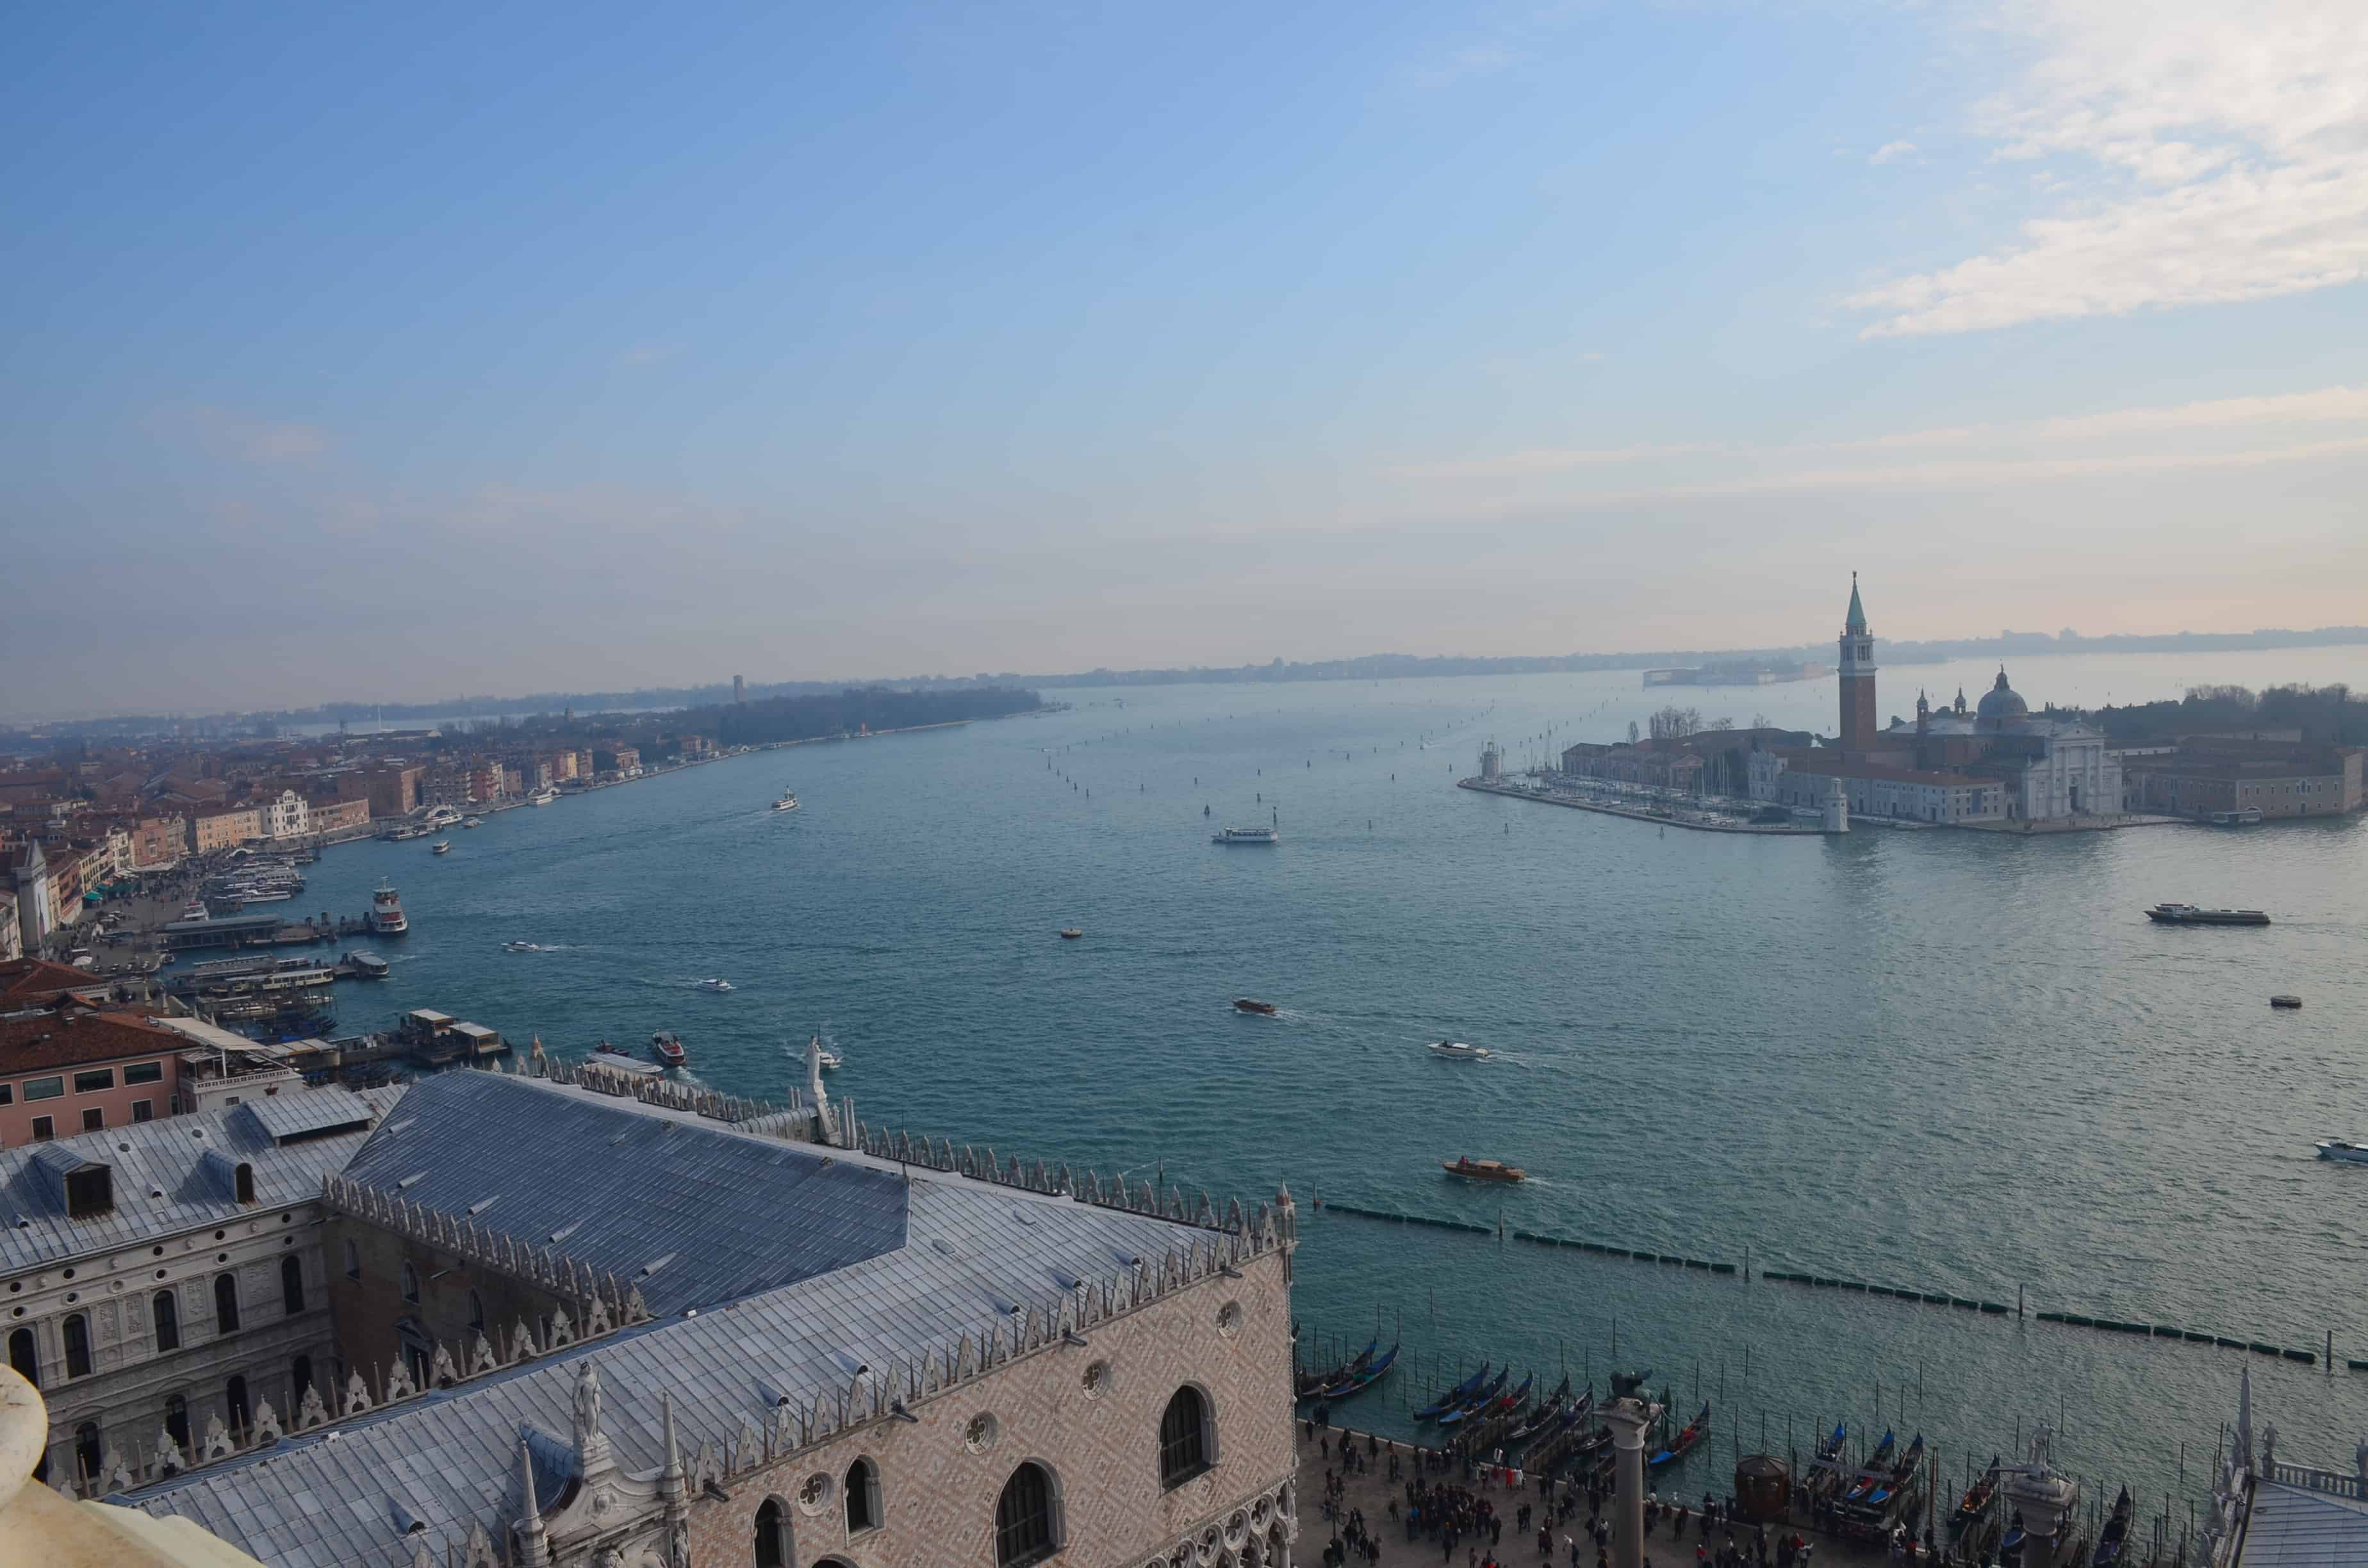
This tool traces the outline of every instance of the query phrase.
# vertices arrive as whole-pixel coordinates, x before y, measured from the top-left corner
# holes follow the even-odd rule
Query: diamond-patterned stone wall
[[[1049,1562],[1063,1568],[1150,1568],[1215,1530],[1218,1549],[1199,1560],[1242,1559],[1228,1523],[1253,1512],[1281,1543],[1272,1498],[1293,1476],[1289,1249],[1246,1261],[1236,1280],[1216,1273],[1145,1308],[1088,1328],[1085,1346],[1057,1343],[916,1404],[914,1422],[877,1421],[769,1468],[730,1477],[728,1502],[700,1495],[691,1506],[691,1562],[698,1568],[745,1568],[755,1561],[755,1515],[767,1499],[778,1497],[793,1528],[793,1568],[813,1568],[827,1557],[858,1568],[993,1568],[995,1505],[1008,1476],[1025,1460],[1045,1464],[1056,1481],[1062,1548]],[[1158,1483],[1159,1419],[1178,1387],[1198,1385],[1212,1405],[1217,1450],[1212,1470],[1169,1492]],[[877,1466],[882,1524],[850,1538],[844,1508],[845,1474],[860,1457]],[[965,1441],[974,1416],[992,1415],[995,1436],[981,1453]],[[812,1508],[802,1498],[810,1477],[826,1476],[826,1494]],[[1108,1369],[1091,1392],[1087,1371]]]

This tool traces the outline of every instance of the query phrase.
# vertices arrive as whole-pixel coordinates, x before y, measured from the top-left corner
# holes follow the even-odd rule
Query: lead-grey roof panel
[[[502,1232],[535,1247],[550,1246],[640,1289],[654,1315],[727,1301],[841,1268],[901,1246],[905,1239],[906,1189],[897,1175],[817,1146],[746,1136],[695,1119],[651,1115],[636,1101],[563,1092],[534,1080],[472,1070],[438,1074],[412,1087],[403,1116],[375,1132],[344,1172],[347,1178],[459,1221]]]
[[[326,1086],[301,1094],[280,1095],[249,1100],[245,1107],[264,1135],[276,1141],[303,1137],[335,1128],[369,1120],[374,1113],[368,1100],[341,1087]]]

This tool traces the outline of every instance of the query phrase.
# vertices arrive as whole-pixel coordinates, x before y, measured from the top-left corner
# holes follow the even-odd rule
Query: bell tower
[[[1845,627],[1839,641],[1840,748],[1847,754],[1862,752],[1873,744],[1877,730],[1873,643],[1860,597],[1855,572]]]

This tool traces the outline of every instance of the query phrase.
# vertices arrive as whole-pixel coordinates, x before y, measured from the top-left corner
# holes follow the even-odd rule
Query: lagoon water
[[[1060,714],[756,755],[491,819],[432,859],[424,842],[340,847],[313,869],[304,906],[357,914],[381,876],[399,886],[413,922],[383,985],[340,987],[348,1030],[433,1006],[568,1055],[676,1029],[704,1083],[778,1097],[816,1027],[848,1055],[835,1084],[865,1119],[1034,1156],[1252,1198],[1288,1183],[1303,1217],[1296,1303],[1311,1346],[1405,1336],[1406,1369],[1339,1418],[1406,1435],[1417,1398],[1484,1357],[1602,1382],[1613,1362],[1717,1405],[1715,1456],[1675,1485],[1714,1487],[1736,1449],[1807,1448],[1813,1427],[1925,1432],[1951,1477],[2059,1421],[2058,1460],[2105,1494],[2123,1481],[2184,1522],[2245,1365],[2290,1454],[2345,1467],[2367,1420],[2368,1300],[2368,1170],[2316,1162],[2314,1138],[2368,1132],[2368,822],[2353,819],[2229,831],[2170,826],[2029,840],[1939,830],[1769,840],[1676,831],[1452,789],[1493,735],[1519,764],[1574,739],[1612,739],[1661,700],[1830,730],[1833,680],[1739,691],[1643,691],[1634,671],[1566,676],[1087,691]],[[2015,1304],[2187,1327],[2321,1353],[2331,1331],[2339,1368],[1535,1247],[1513,1229]],[[2368,650],[2036,659],[2011,673],[2032,704],[2170,697],[2190,681],[2368,681]],[[1991,665],[1884,670],[1884,713],[1987,687]],[[2268,930],[2157,928],[2140,912],[2162,898],[2268,908]],[[1507,1238],[1387,1223],[1316,1209],[1316,1198],[1504,1226]],[[1516,1190],[1472,1188],[1438,1169],[1460,1152],[1522,1164],[1533,1179]],[[1212,828],[1276,821],[1280,848],[1215,847]],[[1493,1062],[1446,1062],[1421,1049],[1441,1036],[1490,1046]],[[1243,994],[1281,1003],[1278,1017],[1236,1015]],[[2272,1013],[2271,992],[2300,993],[2300,1013]],[[804,809],[766,810],[785,785]]]

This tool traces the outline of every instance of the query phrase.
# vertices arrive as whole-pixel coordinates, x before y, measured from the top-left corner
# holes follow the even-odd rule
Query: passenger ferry
[[[401,934],[407,931],[407,922],[396,891],[382,881],[375,892],[369,918],[370,928],[374,934],[386,935]]]
[[[1229,827],[1213,835],[1211,842],[1221,845],[1274,846],[1280,843],[1279,830],[1273,827],[1233,828]]]
[[[2210,909],[2185,903],[2166,902],[2151,907],[2146,911],[2150,920],[2163,924],[2268,926],[2272,922],[2265,913],[2258,910]]]
[[[800,803],[793,790],[785,790],[781,797],[773,803],[770,809],[774,812],[786,812],[798,810]]]
[[[437,841],[431,847],[431,851],[434,855],[441,856],[449,853],[451,847],[450,839]]]

